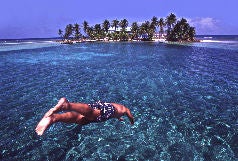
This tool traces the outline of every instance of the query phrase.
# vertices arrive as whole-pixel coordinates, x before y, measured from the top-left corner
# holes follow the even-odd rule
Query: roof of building
[[[108,31],[115,31],[115,27],[110,27]],[[123,29],[121,27],[117,27],[116,30],[117,31],[121,31]],[[131,27],[127,27],[126,30],[126,31],[130,32],[131,31]]]

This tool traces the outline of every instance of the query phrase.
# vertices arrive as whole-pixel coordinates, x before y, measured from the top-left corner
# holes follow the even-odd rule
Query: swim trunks
[[[98,122],[102,122],[107,120],[111,118],[115,113],[115,107],[110,103],[108,103],[99,101],[97,102],[92,104],[88,104],[91,108],[100,110],[100,114],[97,118],[96,121]]]

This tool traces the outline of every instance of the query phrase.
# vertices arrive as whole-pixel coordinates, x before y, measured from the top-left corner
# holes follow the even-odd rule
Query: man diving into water
[[[65,98],[61,98],[58,103],[55,107],[50,109],[44,116],[38,124],[35,130],[38,135],[42,135],[47,128],[54,123],[58,122],[71,123],[75,123],[80,125],[84,125],[95,122],[102,122],[107,120],[111,118],[116,118],[121,121],[123,120],[122,116],[125,115],[129,118],[131,124],[133,125],[134,123],[134,119],[129,109],[126,107],[122,105],[114,103],[109,103],[101,102],[99,101],[93,104],[77,103],[71,103]],[[69,111],[64,113],[59,114],[60,111]]]

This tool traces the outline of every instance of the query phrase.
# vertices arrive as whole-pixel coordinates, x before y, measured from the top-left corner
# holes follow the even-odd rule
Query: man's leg
[[[54,113],[56,113],[60,111],[67,110],[68,106],[68,102],[69,103],[67,99],[65,98],[61,98],[55,106],[56,107],[52,108],[47,112],[46,113],[44,117],[46,117],[50,116]]]
[[[46,117],[44,116],[40,122],[38,124],[35,130],[36,131],[38,135],[42,135],[46,129],[54,123],[59,122],[70,123],[74,123],[82,125],[84,125],[88,124],[92,121],[87,120],[84,116],[76,112],[65,112],[67,113],[59,114],[53,114],[50,116]]]
[[[57,112],[61,110],[65,110],[74,111],[79,113],[83,115],[89,120],[94,121],[92,120],[96,120],[96,119],[100,114],[100,110],[96,110],[91,108],[86,104],[82,103],[73,103],[67,102],[69,101],[65,98],[61,98],[56,106],[48,111],[45,115],[46,117],[52,115],[52,114]]]

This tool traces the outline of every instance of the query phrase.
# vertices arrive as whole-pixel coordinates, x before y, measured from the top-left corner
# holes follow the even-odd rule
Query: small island
[[[77,23],[73,25],[69,23],[65,28],[64,33],[60,28],[58,33],[62,39],[60,42],[64,44],[70,44],[88,41],[147,41],[170,42],[195,42],[199,41],[195,39],[196,32],[194,27],[192,27],[184,17],[178,20],[175,14],[171,12],[166,18],[162,18],[158,19],[155,15],[150,21],[146,21],[141,24],[137,22],[133,22],[129,28],[129,21],[125,19],[120,21],[116,19],[111,21],[106,19],[102,24],[96,24],[93,26],[89,26],[89,24],[86,20],[82,23],[82,27]],[[81,28],[83,28],[84,34],[81,33]]]

